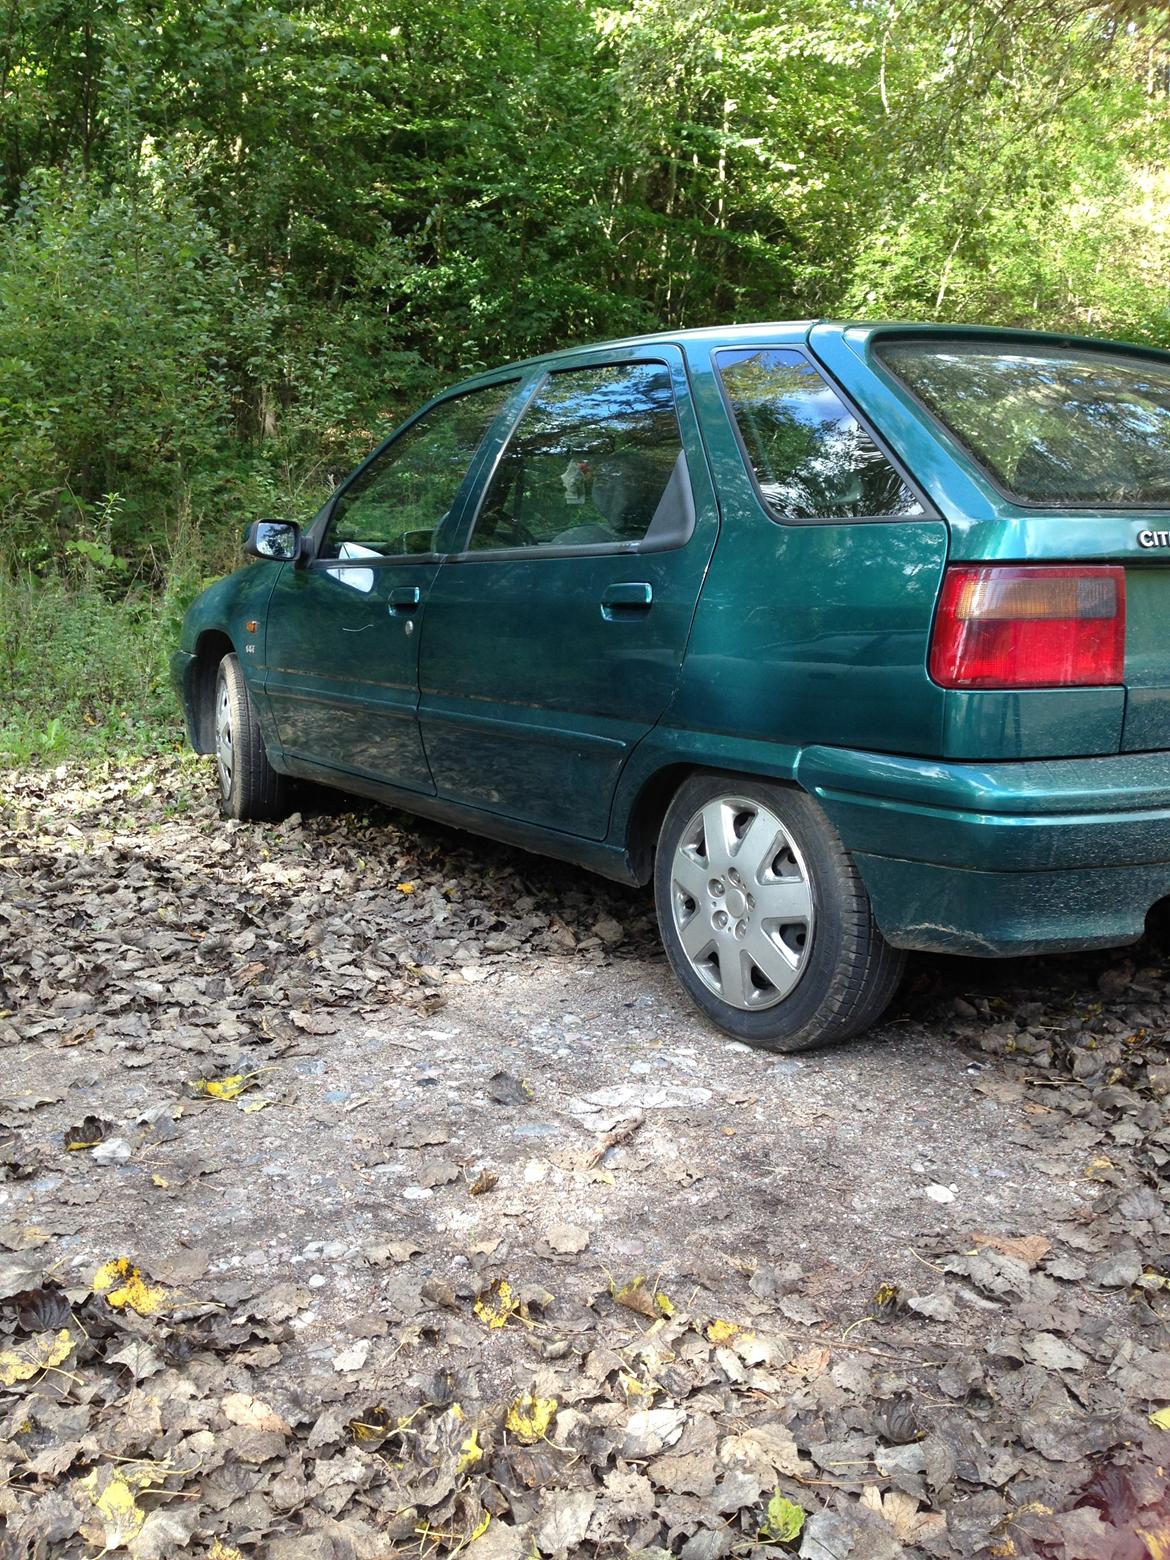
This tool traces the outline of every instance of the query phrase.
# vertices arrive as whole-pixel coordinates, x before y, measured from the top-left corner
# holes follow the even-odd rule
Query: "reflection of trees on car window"
[[[356,543],[385,555],[431,552],[436,529],[451,507],[479,445],[515,385],[505,382],[440,402],[395,439],[340,495],[332,515],[323,556],[336,558],[345,543]]]
[[[1004,486],[1031,501],[1059,504],[1166,504],[1170,496],[1170,366],[1085,349],[1011,349],[975,343],[935,348],[905,343],[887,348],[882,357]]]
[[[474,550],[533,545],[589,545],[642,539],[649,529],[680,457],[681,444],[669,371],[662,363],[642,363],[559,371],[549,374],[519,422],[484,499],[471,544]]]
[[[716,360],[747,452],[765,501],[775,514],[787,518],[816,518],[921,514],[916,498],[863,429],[804,356],[790,348],[718,353]]]

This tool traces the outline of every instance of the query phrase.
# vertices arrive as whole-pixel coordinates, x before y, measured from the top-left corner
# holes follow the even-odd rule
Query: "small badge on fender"
[[[1137,536],[1138,545],[1145,549],[1161,548],[1170,547],[1170,530],[1159,530],[1143,529]]]

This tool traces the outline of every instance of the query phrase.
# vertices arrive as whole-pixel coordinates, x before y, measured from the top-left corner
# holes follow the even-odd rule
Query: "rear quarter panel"
[[[944,696],[926,674],[926,652],[935,603],[948,552],[947,526],[941,519],[782,524],[768,515],[744,466],[708,351],[702,347],[692,361],[692,383],[719,495],[722,522],[718,544],[701,596],[680,684],[667,722],[745,739],[797,745],[816,743],[919,754],[940,751]]]
[[[1129,514],[1073,514],[1023,510],[1000,493],[958,443],[926,413],[874,355],[873,345],[884,333],[871,327],[822,324],[811,328],[808,344],[829,374],[876,427],[946,522],[950,562],[1133,562],[1140,553],[1135,537],[1150,520]],[[1125,687],[1023,690],[1018,692],[940,690],[941,716],[938,746],[920,751],[949,758],[982,760],[1111,755],[1122,749],[1127,697]],[[996,335],[975,329],[948,331],[939,334]]]

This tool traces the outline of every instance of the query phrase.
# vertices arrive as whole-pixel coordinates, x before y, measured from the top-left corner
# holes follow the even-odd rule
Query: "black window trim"
[[[677,365],[649,350],[646,356],[631,353],[629,348],[596,354],[586,351],[568,360],[543,364],[526,389],[506,435],[501,441],[488,470],[481,474],[474,506],[462,549],[445,556],[444,563],[488,563],[497,561],[552,560],[580,557],[622,557],[650,555],[682,549],[689,544],[698,528],[698,515],[694,500],[694,484],[679,409],[675,378]],[[667,370],[679,439],[695,509],[689,529],[682,538],[668,537],[656,542],[636,541],[569,544],[537,544],[504,548],[473,550],[470,545],[496,472],[524,416],[546,382],[555,374],[608,367],[635,366],[652,363]]]
[[[941,516],[921,487],[845,390],[803,343],[790,341],[752,344],[746,342],[721,346],[711,352],[712,368],[728,420],[740,452],[742,463],[759,504],[770,521],[778,525],[810,526],[907,523],[938,520]],[[839,400],[846,411],[853,418],[918,502],[921,514],[830,515],[799,517],[778,514],[766,498],[745,443],[718,358],[725,355],[786,350],[804,359],[811,369]]]
[[[465,470],[448,514],[461,507],[460,497],[473,481],[481,453],[501,419],[507,416],[528,376],[511,368],[483,380],[451,388],[436,395],[422,405],[368,454],[330,496],[309,528],[313,543],[313,554],[308,567],[321,572],[339,567],[376,568],[389,565],[440,563],[452,554],[433,550],[423,553],[401,553],[351,559],[322,557],[321,552],[332,524],[337,503],[355,482],[394,444],[403,437],[424,417],[448,403],[503,385],[513,385],[515,394],[505,397],[502,405],[488,424]],[[526,392],[521,405],[527,406]],[[514,425],[513,418],[509,423],[509,431]]]
[[[951,425],[945,421],[885,359],[884,347],[919,343],[946,348],[953,345],[992,348],[995,344],[988,338],[964,337],[960,335],[927,338],[917,334],[883,333],[871,346],[870,351],[876,367],[900,391],[907,395],[927,420],[933,434],[953,443],[970,464],[977,479],[985,483],[1011,506],[1040,514],[1126,516],[1146,513],[1165,514],[1170,506],[1164,501],[1160,503],[1122,505],[1087,502],[1077,504],[1027,498],[1005,484],[985,461]],[[1051,351],[1075,351],[1104,356],[1124,357],[1128,354],[1122,345],[1089,343],[1078,337],[1044,341],[1044,348]],[[1022,336],[1002,343],[1005,350],[1028,347],[1028,337]],[[1132,355],[1139,361],[1149,353],[1134,349]]]

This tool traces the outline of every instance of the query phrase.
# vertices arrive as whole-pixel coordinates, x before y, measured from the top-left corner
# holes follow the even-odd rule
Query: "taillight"
[[[1121,566],[954,566],[945,573],[933,634],[929,663],[930,677],[946,688],[1018,688],[1120,684],[1123,680],[1125,625],[1125,575]]]

